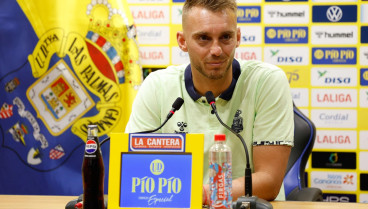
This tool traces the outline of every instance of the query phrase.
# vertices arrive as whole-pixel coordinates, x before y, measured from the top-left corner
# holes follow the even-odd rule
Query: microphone
[[[138,132],[135,133],[151,133],[156,131],[162,128],[167,122],[174,114],[176,111],[180,109],[184,102],[184,100],[180,97],[178,97],[174,102],[172,105],[172,109],[169,112],[164,122],[157,128],[153,130]]]
[[[151,133],[156,131],[162,128],[167,122],[174,114],[176,111],[180,109],[184,102],[184,100],[180,97],[178,97],[174,102],[172,105],[172,109],[169,112],[165,120],[158,128],[151,130],[147,131],[135,132],[136,133]],[[106,138],[100,142],[100,146],[101,145],[110,139],[110,137],[108,137]]]
[[[273,207],[270,203],[265,200],[262,199],[255,196],[252,196],[252,175],[249,160],[249,154],[245,141],[241,135],[233,130],[222,121],[217,112],[217,109],[215,103],[215,98],[212,92],[213,91],[209,91],[204,94],[206,95],[205,96],[207,101],[210,105],[212,109],[211,113],[216,115],[216,116],[220,123],[222,125],[227,129],[237,136],[240,140],[244,148],[246,158],[245,179],[245,196],[243,196],[239,197],[237,201],[233,203],[233,209],[272,209]]]

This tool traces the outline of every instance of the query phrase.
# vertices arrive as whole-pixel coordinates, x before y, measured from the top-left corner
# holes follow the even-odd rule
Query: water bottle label
[[[214,175],[211,175],[210,180],[210,192],[211,190],[210,204],[211,208],[231,208],[232,196],[232,191],[231,193],[232,185],[232,175],[231,164],[225,163],[223,163],[221,167],[218,163],[211,163],[210,166],[211,173],[212,171]]]
[[[86,153],[91,154],[95,153],[98,147],[96,142],[93,140],[87,140],[85,148]]]

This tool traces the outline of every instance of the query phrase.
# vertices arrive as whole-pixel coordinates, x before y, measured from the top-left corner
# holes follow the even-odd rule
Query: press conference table
[[[75,199],[78,197],[68,196],[41,196],[19,195],[0,195],[0,209],[64,209],[66,204],[71,200]],[[272,203],[274,209],[348,209],[368,209],[368,204],[358,203],[341,203],[319,202],[309,202],[279,201],[270,202]]]

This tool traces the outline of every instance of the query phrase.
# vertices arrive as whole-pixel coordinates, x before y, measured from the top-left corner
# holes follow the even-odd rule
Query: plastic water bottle
[[[209,205],[211,209],[226,209],[224,208],[231,209],[232,201],[232,162],[231,149],[226,144],[226,136],[223,134],[218,134],[214,136],[215,144],[211,146],[209,153],[209,165],[210,173],[209,171],[210,189],[210,203]]]

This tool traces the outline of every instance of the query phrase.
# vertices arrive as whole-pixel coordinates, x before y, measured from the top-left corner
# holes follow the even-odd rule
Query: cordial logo
[[[357,128],[357,110],[343,109],[312,109],[311,114],[311,118],[313,122],[314,122],[317,128]]]
[[[309,105],[309,92],[307,88],[292,88],[291,91],[292,98],[296,106],[301,107],[305,107]],[[307,113],[306,115],[308,115]]]
[[[330,6],[332,7],[328,8],[326,14],[328,19],[332,22],[339,22],[337,21],[341,20],[342,16],[343,16],[343,12],[340,7],[336,6]]]

